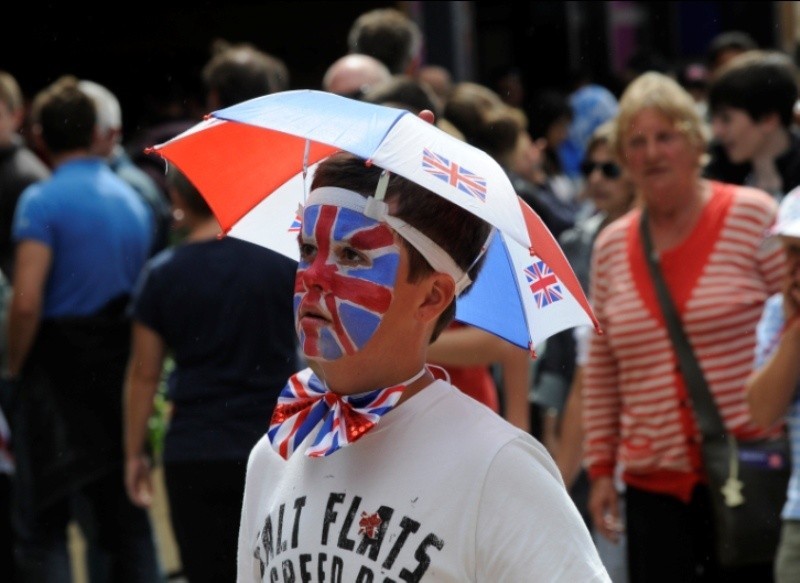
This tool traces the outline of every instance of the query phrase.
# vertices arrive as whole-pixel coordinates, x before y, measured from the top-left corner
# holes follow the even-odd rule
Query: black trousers
[[[183,573],[190,583],[235,581],[238,533],[244,489],[246,470],[246,460],[220,461],[176,462],[164,464],[165,480],[169,501],[171,522],[181,557]]]
[[[628,486],[626,491],[628,558],[630,583],[674,583],[678,582],[727,583],[771,583],[773,579],[772,564],[750,566],[733,570],[722,569],[716,560],[714,548],[714,533],[710,493],[707,487],[698,485],[695,489],[689,504],[685,503],[675,497],[648,492]]]
[[[4,580],[9,583],[13,583],[17,580],[15,574],[14,556],[13,551],[15,544],[11,518],[11,475],[0,473],[0,565],[4,565],[2,569]]]
[[[148,513],[130,502],[125,491],[121,467],[79,487],[70,495],[30,515],[18,516],[15,522],[17,576],[19,581],[52,583],[70,580],[69,559],[67,548],[67,525],[72,518],[77,519],[89,547],[89,567],[94,581],[121,583],[154,583],[162,580],[156,548]],[[15,490],[15,496],[25,495]]]

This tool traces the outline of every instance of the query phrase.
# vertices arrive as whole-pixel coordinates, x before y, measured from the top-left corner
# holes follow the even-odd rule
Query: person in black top
[[[748,185],[767,191],[778,199],[800,184],[800,136],[793,124],[793,110],[798,97],[797,71],[790,58],[783,53],[767,51],[750,51],[736,57],[723,67],[712,80],[708,100],[715,143],[710,149],[711,159],[705,170],[706,177],[729,183]]]
[[[234,581],[236,544],[247,459],[252,447],[266,431],[276,400],[288,377],[299,369],[292,309],[296,262],[263,247],[230,237],[219,238],[220,227],[200,193],[180,172],[171,167],[167,175],[175,216],[180,217],[180,226],[189,231],[183,243],[152,258],[144,269],[132,302],[133,344],[125,386],[125,425],[126,489],[131,500],[139,506],[149,506],[152,495],[147,429],[167,355],[175,362],[167,384],[167,397],[173,410],[164,444],[163,459],[172,526],[178,543],[184,573],[190,581]]]

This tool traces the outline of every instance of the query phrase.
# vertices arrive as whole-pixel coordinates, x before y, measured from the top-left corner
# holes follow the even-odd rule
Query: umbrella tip
[[[535,360],[539,357],[538,356],[534,346],[532,342],[531,342],[528,347],[529,353],[532,359]]]

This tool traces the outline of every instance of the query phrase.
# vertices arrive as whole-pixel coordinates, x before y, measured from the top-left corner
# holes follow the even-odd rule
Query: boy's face
[[[331,361],[360,351],[373,336],[393,302],[398,271],[403,250],[393,230],[389,226],[350,209],[324,204],[310,206],[304,209],[301,233],[299,237],[300,257],[296,278],[294,300],[295,323],[303,353],[311,360]]]
[[[773,129],[773,125],[764,120],[760,121],[754,121],[745,110],[727,106],[723,106],[712,115],[712,128],[714,136],[725,149],[731,162],[739,164],[750,161],[763,149],[769,134]]]

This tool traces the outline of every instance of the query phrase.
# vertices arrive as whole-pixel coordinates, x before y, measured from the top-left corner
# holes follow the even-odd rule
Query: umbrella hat
[[[416,183],[485,220],[496,229],[482,273],[470,289],[458,299],[456,317],[461,321],[484,329],[529,350],[554,333],[577,325],[598,325],[585,296],[560,247],[536,213],[517,196],[505,172],[490,155],[451,136],[405,110],[361,102],[321,91],[301,90],[266,95],[212,113],[207,119],[167,142],[152,149],[181,170],[201,192],[227,234],[273,249],[297,260],[298,206],[303,204],[315,165],[337,151],[346,151]]]

